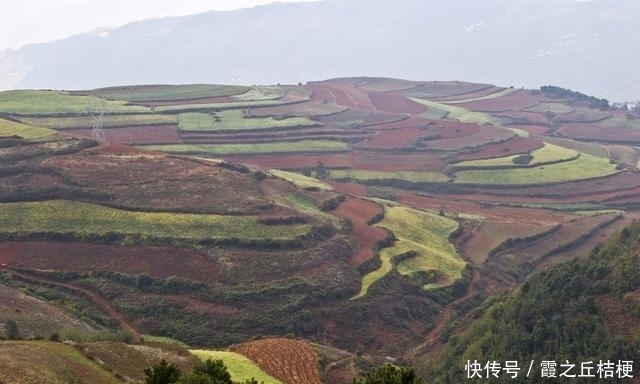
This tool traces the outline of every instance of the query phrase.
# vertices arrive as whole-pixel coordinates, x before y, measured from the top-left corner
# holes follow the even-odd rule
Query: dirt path
[[[115,309],[108,300],[96,293],[70,284],[52,281],[43,277],[34,275],[26,271],[7,268],[0,268],[0,270],[5,270],[9,272],[15,277],[28,282],[55,288],[61,288],[74,294],[83,297],[87,299],[107,313],[111,318],[117,322],[121,329],[129,333],[134,339],[136,341],[140,340],[140,335],[136,329],[128,323],[124,316]]]
[[[464,301],[476,295],[478,292],[475,286],[480,277],[480,275],[476,268],[474,268],[472,274],[472,278],[467,291],[465,295],[451,302],[444,307],[441,312],[441,316],[439,321],[433,329],[426,335],[424,343],[416,348],[414,351],[420,354],[425,354],[433,351],[442,343],[439,339],[440,334],[451,319],[453,305]]]

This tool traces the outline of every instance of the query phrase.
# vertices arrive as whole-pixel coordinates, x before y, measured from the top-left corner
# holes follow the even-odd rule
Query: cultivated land
[[[152,345],[92,344],[97,339],[136,341],[145,335],[168,337],[225,360],[238,379],[247,362],[227,351],[244,354],[272,378],[249,374],[267,382],[351,383],[357,371],[390,357],[420,365],[438,353],[452,335],[465,328],[488,296],[514,289],[531,273],[589,253],[591,248],[639,216],[640,194],[638,117],[630,111],[592,108],[588,97],[460,82],[423,82],[375,78],[344,78],[293,86],[158,85],[128,86],[74,92],[52,91],[0,91],[0,323],[15,320],[22,338],[47,338],[54,334],[85,343],[82,348],[38,341],[1,342],[0,347],[21,353],[0,353],[0,380],[20,382],[43,374],[40,359],[13,371],[23,376],[6,376],[6,368],[18,367],[26,354],[56,355],[60,368],[44,381],[54,382],[80,376],[80,382],[111,382],[117,372],[140,381],[143,373],[121,363],[114,355],[135,356],[141,366],[153,364],[145,355],[163,356]],[[106,141],[91,139],[92,128],[101,121]]]

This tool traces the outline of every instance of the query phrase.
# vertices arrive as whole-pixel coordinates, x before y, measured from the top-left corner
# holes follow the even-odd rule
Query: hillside
[[[591,252],[587,258],[574,260],[557,266],[534,276],[510,294],[492,301],[482,312],[482,317],[468,329],[451,338],[448,346],[436,366],[432,365],[428,377],[432,378],[434,383],[449,383],[468,376],[464,368],[468,360],[481,362],[482,366],[491,361],[504,362],[511,359],[522,363],[535,362],[530,376],[518,382],[540,383],[544,361],[571,362],[580,368],[580,363],[585,362],[587,367],[593,366],[592,370],[582,371],[578,368],[569,374],[585,373],[594,375],[594,382],[608,382],[608,377],[621,379],[623,374],[617,371],[622,361],[632,361],[628,382],[638,382],[633,363],[639,357],[638,299],[640,283],[640,268],[637,254],[640,236],[640,223],[636,222]],[[605,364],[601,373],[595,372],[600,362],[613,362],[613,369]],[[477,383],[487,379],[486,372],[482,370]],[[510,382],[513,378],[502,375],[501,382]],[[558,375],[566,370],[558,365]],[[524,377],[524,367],[519,377]]]
[[[636,28],[639,6],[635,0],[561,0],[517,1],[484,0],[481,7],[468,8],[463,0],[404,0],[401,6],[390,0],[327,0],[310,3],[276,4],[233,12],[212,12],[188,16],[135,22],[115,29],[105,29],[43,44],[28,45],[19,50],[0,52],[0,88],[83,89],[124,84],[156,83],[291,84],[332,77],[369,75],[415,79],[460,79],[534,88],[549,84],[575,89],[614,101],[634,101],[640,99],[639,76],[634,64],[638,58],[635,49],[639,42]]]
[[[10,303],[0,311],[1,321],[14,320],[25,338],[47,338],[53,333],[87,342],[95,332],[134,343],[147,335],[170,337],[194,347],[222,349],[254,339],[289,337],[317,342],[317,373],[301,367],[311,377],[333,382],[350,382],[357,371],[391,358],[420,365],[446,348],[449,337],[465,327],[490,296],[514,290],[532,274],[584,254],[638,217],[638,115],[610,108],[603,100],[554,86],[533,90],[455,81],[412,81],[383,78],[356,77],[280,86],[172,85],[125,86],[79,91],[0,91],[0,286],[8,292],[20,292],[56,307],[68,321],[44,327],[28,313],[54,313],[52,307],[33,306],[30,301]]]

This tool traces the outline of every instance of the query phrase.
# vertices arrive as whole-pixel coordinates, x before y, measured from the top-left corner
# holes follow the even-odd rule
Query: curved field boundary
[[[532,159],[526,164],[518,164],[514,162],[520,155],[514,155],[485,159],[466,161],[451,165],[456,169],[475,169],[498,169],[535,167],[548,164],[552,164],[567,161],[575,160],[580,156],[580,152],[545,142],[543,146],[530,152]]]
[[[140,340],[140,335],[136,329],[130,325],[126,318],[115,309],[107,299],[96,293],[67,283],[63,283],[50,280],[42,276],[33,274],[29,271],[0,267],[0,270],[4,269],[10,272],[14,278],[38,285],[43,285],[49,287],[63,290],[84,298],[88,300],[100,308],[111,318],[118,323],[121,329],[127,332],[136,340]]]
[[[273,377],[260,368],[256,363],[249,358],[237,352],[204,350],[198,349],[194,349],[189,351],[205,362],[207,359],[218,360],[222,360],[227,368],[230,375],[234,382],[244,382],[253,378],[257,380],[259,383],[270,384],[282,384],[282,382]]]
[[[582,153],[574,160],[564,161],[552,164],[537,166],[529,168],[516,168],[484,170],[465,170],[454,173],[454,183],[460,184],[507,185],[516,185],[520,186],[531,185],[541,185],[601,178],[620,172],[614,164],[610,164],[608,159]]]
[[[401,206],[385,207],[385,214],[383,220],[376,225],[392,232],[397,239],[391,247],[382,249],[379,254],[382,264],[379,269],[368,274],[363,277],[360,293],[351,299],[358,299],[366,295],[371,285],[393,270],[394,266],[392,260],[401,258],[395,267],[400,274],[407,277],[425,274],[429,276],[430,281],[423,285],[423,289],[434,289],[448,286],[461,277],[466,263],[458,254],[453,244],[449,241],[449,237],[458,230],[459,224],[451,219]]]
[[[318,354],[308,343],[299,340],[283,338],[272,338],[252,341],[231,347],[232,351],[246,356],[255,362],[259,367],[272,376],[278,379],[284,384],[321,384],[319,368],[318,364],[319,358]]]
[[[349,144],[341,141],[321,140],[297,140],[292,142],[268,142],[256,144],[245,143],[235,144],[201,144],[197,145],[191,144],[163,145],[159,145],[141,146],[140,148],[151,150],[181,154],[212,155],[231,155],[274,154],[325,153],[349,152]]]
[[[173,101],[179,100],[188,101],[196,99],[237,95],[248,91],[251,87],[230,85],[202,84],[191,84],[189,85],[150,85],[122,86],[102,88],[90,91],[81,91],[71,92],[75,95],[95,95],[107,98],[141,103],[148,102]]]
[[[3,119],[0,119],[0,137],[5,137],[18,136],[24,139],[37,139],[41,138],[55,135],[57,132],[53,130],[45,128],[36,127]]]
[[[104,128],[115,128],[137,126],[150,126],[170,124],[177,124],[177,119],[176,115],[156,114],[105,114],[103,118],[102,123]],[[19,118],[22,122],[29,125],[59,130],[79,129],[92,127],[92,118],[89,114],[84,114],[79,116],[41,117],[42,116],[32,117],[25,117]]]
[[[456,104],[470,102],[493,99],[508,95],[516,91],[516,89],[510,88],[501,89],[496,87],[496,92],[485,95],[474,97],[464,99],[448,100],[438,99],[439,102],[447,104]]]
[[[36,115],[59,115],[70,114],[75,115],[87,112],[88,106],[92,107],[95,110],[103,111],[106,113],[139,113],[149,112],[149,108],[140,106],[134,106],[128,105],[123,101],[112,101],[93,96],[87,96],[73,95],[63,91],[14,90],[16,91],[10,91],[0,92],[0,113],[16,114],[21,116]]]

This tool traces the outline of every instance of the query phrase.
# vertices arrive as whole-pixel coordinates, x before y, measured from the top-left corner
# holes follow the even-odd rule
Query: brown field
[[[540,125],[545,125],[549,124],[549,118],[542,113],[523,111],[505,111],[496,114],[496,116],[511,119],[516,123],[521,124],[530,124],[535,126]]]
[[[332,124],[352,128],[351,126],[365,127],[369,126],[373,126],[386,123],[399,121],[405,119],[407,115],[401,114],[393,114],[385,112],[375,111],[366,111],[352,108],[345,111],[329,115],[317,116],[315,119],[325,124]]]
[[[251,359],[262,369],[270,375],[280,380],[285,384],[321,384],[318,362],[318,354],[308,343],[299,340],[279,338],[252,341],[231,347],[231,351],[244,355]]]
[[[515,136],[513,132],[506,129],[493,126],[482,125],[484,126],[480,126],[480,131],[476,133],[454,138],[445,138],[441,139],[424,141],[423,146],[428,149],[443,151],[456,151],[464,149],[477,148],[485,145],[509,140]]]
[[[328,154],[324,155],[320,154],[274,154],[272,155],[237,155],[225,156],[226,160],[233,163],[238,163],[245,164],[251,167],[262,169],[278,168],[279,169],[294,169],[306,167],[313,168],[321,161],[326,167],[333,168],[344,168],[351,167],[353,159],[352,154]]]
[[[461,107],[476,111],[496,112],[500,112],[525,109],[541,102],[545,97],[539,94],[535,94],[527,90],[518,90],[506,96],[483,100],[480,100],[456,104]]]
[[[428,129],[416,127],[411,127],[407,128],[389,129],[383,131],[379,131],[372,138],[366,139],[358,144],[358,148],[385,149],[391,149],[414,148],[420,142],[429,138],[433,138],[434,134],[430,133]]]
[[[143,126],[122,127],[114,128],[108,128],[103,130],[106,140],[119,143],[140,145],[149,144],[176,144],[181,142],[176,125],[147,125]],[[65,131],[71,134],[92,137],[92,129],[71,129]]]
[[[312,100],[316,101],[333,103],[347,107],[373,111],[375,108],[372,104],[367,92],[357,89],[347,85],[331,83],[326,83],[322,82],[318,83],[309,83],[308,86],[312,91]]]
[[[597,141],[608,143],[618,143],[623,144],[640,143],[640,130],[634,129],[630,129],[623,127],[610,127],[604,128],[594,124],[584,123],[569,123],[558,129],[557,132],[566,137],[574,139]]]
[[[372,92],[368,94],[374,106],[377,110],[392,113],[420,114],[427,111],[427,107],[423,105],[410,100],[404,97],[396,95],[376,92]]]
[[[541,125],[527,125],[513,124],[509,124],[509,127],[517,129],[520,129],[525,131],[532,135],[543,135],[547,134],[550,130],[550,127],[545,126]]]
[[[16,241],[5,241],[0,244],[0,264],[5,264],[9,267],[42,270],[83,272],[96,271],[112,271],[130,275],[147,273],[153,277],[165,279],[171,276],[175,276],[194,281],[212,282],[216,281],[221,267],[208,257],[188,249],[171,247],[149,246],[121,246],[73,242],[33,241],[22,242]]]
[[[392,171],[443,171],[447,165],[440,156],[430,153],[390,153],[378,152],[358,151],[353,154],[352,161],[350,168],[354,169],[369,170]]]
[[[437,101],[454,96],[462,96],[461,99],[463,99],[482,96],[496,92],[495,86],[484,84],[478,84],[456,81],[428,81],[411,88],[401,90],[393,93],[399,93],[407,97],[428,98]]]
[[[289,105],[255,108],[249,109],[248,114],[250,116],[260,117],[279,116],[288,116],[292,115],[309,117],[327,115],[342,112],[349,108],[343,106],[339,106],[335,104],[326,103],[322,103],[315,101],[309,101],[307,102],[297,103]]]
[[[336,209],[330,212],[335,216],[350,220],[352,225],[352,229],[358,243],[358,251],[349,259],[348,263],[352,266],[358,266],[374,257],[374,246],[388,235],[388,231],[382,228],[375,226],[370,226],[367,222],[382,211],[382,207],[376,203],[354,197],[348,196],[344,202]]]
[[[402,90],[411,88],[421,84],[420,82],[398,79],[367,77],[363,78],[356,78],[351,83],[357,87],[366,91],[375,92],[389,92]]]
[[[478,159],[485,159],[489,158],[507,156],[516,154],[527,153],[531,151],[542,147],[544,143],[539,139],[520,137],[518,136],[501,143],[492,144],[488,144],[467,153],[458,153],[448,158],[452,161],[455,162]]]

